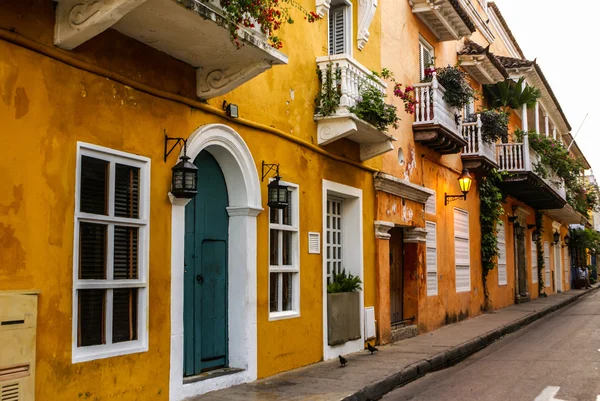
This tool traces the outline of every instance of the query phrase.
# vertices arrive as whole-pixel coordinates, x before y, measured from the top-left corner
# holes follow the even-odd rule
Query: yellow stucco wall
[[[308,255],[307,231],[322,232],[322,178],[361,189],[363,194],[364,276],[364,305],[375,304],[374,259],[374,198],[372,173],[331,159],[299,145],[260,130],[252,129],[179,103],[160,99],[0,40],[0,118],[7,134],[1,155],[0,226],[0,280],[3,289],[40,289],[36,390],[39,399],[75,399],[81,394],[98,399],[167,399],[169,390],[170,316],[170,204],[167,197],[175,155],[163,163],[164,129],[169,135],[186,137],[201,125],[221,122],[234,128],[248,144],[259,173],[261,162],[280,163],[284,180],[300,185],[300,318],[268,322],[268,215],[264,212],[258,216],[257,294],[259,378],[322,360],[322,255]],[[71,359],[74,184],[77,140],[149,157],[151,161],[150,267],[149,276],[149,352],[74,364]],[[317,84],[315,57],[326,54],[326,20],[310,26],[297,17],[298,23],[284,28],[285,53],[290,57],[289,65],[276,67],[210,104],[220,106],[223,100],[239,104],[241,116],[316,143],[316,126],[312,117]],[[194,98],[194,69],[109,29],[72,52],[57,50],[167,91]],[[51,1],[34,0],[32,5],[12,0],[0,18],[0,28],[18,27],[18,33],[51,47],[54,18]],[[355,57],[369,69],[380,70],[379,10],[371,24],[369,42],[363,51],[354,50]],[[357,160],[358,146],[348,141],[326,147],[331,152]],[[261,185],[263,201],[267,194],[266,185]],[[302,3],[309,9],[315,5],[307,0]],[[377,165],[377,159],[364,165]]]

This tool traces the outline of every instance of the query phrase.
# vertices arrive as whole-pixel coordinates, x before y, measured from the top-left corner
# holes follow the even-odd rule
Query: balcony
[[[394,138],[386,132],[381,131],[374,126],[360,119],[354,114],[349,112],[348,108],[354,106],[360,97],[360,89],[366,85],[376,88],[385,94],[387,86],[385,82],[376,77],[372,77],[372,72],[347,55],[336,55],[317,58],[317,68],[325,75],[330,63],[332,64],[331,68],[335,70],[339,68],[340,82],[334,81],[333,85],[341,87],[341,95],[339,107],[332,115],[324,116],[316,114],[314,118],[318,126],[318,144],[323,146],[344,138],[348,139],[360,145],[360,159],[364,161],[392,150]]]
[[[458,40],[463,37],[467,37],[477,30],[475,25],[461,5],[459,0],[409,0],[413,12],[431,31],[436,36],[440,42]]]
[[[93,38],[108,28],[112,28],[190,65],[197,69],[197,96],[202,99],[207,99],[227,93],[275,65],[287,63],[287,57],[269,45],[268,38],[258,29],[249,29],[240,27],[238,31],[239,41],[244,45],[239,49],[231,42],[229,30],[218,0],[121,0],[98,2],[75,2],[68,0],[59,0],[56,12],[56,21],[54,42],[59,47],[70,50]]]
[[[417,102],[415,109],[415,121],[413,124],[414,140],[442,154],[453,154],[460,153],[467,144],[460,131],[460,127],[458,123],[458,114],[457,110],[451,107],[445,102],[444,97],[445,90],[442,85],[438,82],[434,74],[432,81],[413,85],[415,89],[415,98]]]
[[[534,150],[530,149],[527,135],[521,143],[505,143],[496,145],[496,159],[500,171],[506,171],[510,173],[504,180],[500,187],[503,191],[536,209],[562,209],[566,202],[566,193],[564,182],[548,167],[549,177],[545,178],[536,172],[536,167],[540,162],[540,157]]]
[[[484,174],[491,169],[498,168],[496,161],[496,155],[495,144],[483,141],[482,134],[482,122],[478,113],[477,118],[474,122],[461,123],[461,129],[463,137],[467,143],[463,150],[461,155],[463,163],[463,167],[468,169],[473,172]]]

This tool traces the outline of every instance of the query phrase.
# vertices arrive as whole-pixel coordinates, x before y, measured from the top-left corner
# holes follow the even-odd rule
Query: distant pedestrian
[[[583,278],[585,288],[587,289],[592,288],[589,279],[589,271],[587,267],[581,266],[580,267],[580,273],[582,280]]]

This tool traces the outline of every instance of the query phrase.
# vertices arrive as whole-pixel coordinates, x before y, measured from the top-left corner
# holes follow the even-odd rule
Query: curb
[[[436,354],[427,359],[416,362],[406,367],[400,371],[384,378],[377,382],[367,386],[356,392],[342,399],[342,401],[369,401],[378,399],[396,388],[407,384],[431,372],[444,369],[453,365],[502,338],[506,335],[514,332],[568,305],[600,288],[600,286],[596,286],[588,291],[578,294],[555,305],[552,305],[493,330],[483,335],[474,338],[463,343]]]

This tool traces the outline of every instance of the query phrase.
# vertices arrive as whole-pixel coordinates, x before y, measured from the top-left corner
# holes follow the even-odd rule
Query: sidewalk
[[[532,301],[524,304],[514,305],[451,325],[445,326],[437,330],[389,345],[377,347],[380,351],[371,356],[367,351],[346,355],[348,362],[346,367],[340,369],[338,360],[322,362],[253,382],[213,392],[190,399],[194,401],[303,400],[321,401],[328,400],[343,400],[348,401],[371,400],[383,395],[400,385],[405,384],[429,372],[441,369],[464,358],[504,336],[515,331],[597,289],[600,285],[596,284],[592,290],[572,290]]]

